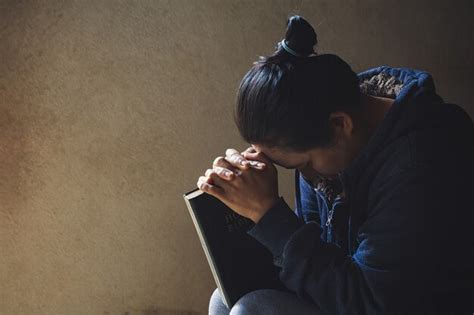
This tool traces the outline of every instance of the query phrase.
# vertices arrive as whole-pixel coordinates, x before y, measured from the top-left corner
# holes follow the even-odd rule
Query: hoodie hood
[[[412,129],[422,127],[418,124],[426,124],[426,119],[429,114],[430,110],[434,109],[435,105],[443,103],[442,98],[436,94],[434,82],[431,75],[425,71],[405,68],[393,68],[386,66],[381,66],[358,74],[361,92],[374,96],[394,98],[395,101],[387,112],[382,122],[369,142],[364,153],[367,154],[375,153],[376,150],[403,135],[409,133]]]
[[[364,71],[358,74],[360,88],[362,93],[376,96],[393,98],[395,101],[387,112],[383,120],[369,141],[359,154],[344,172],[349,175],[355,175],[369,163],[374,156],[386,147],[398,139],[412,133],[430,132],[433,137],[439,137],[441,148],[444,142],[454,138],[465,137],[472,134],[472,120],[462,108],[454,104],[448,104],[437,94],[434,82],[430,73],[422,70],[403,68],[394,68],[386,66],[381,66]]]
[[[398,139],[411,133],[427,131],[430,137],[439,137],[440,147],[452,140],[468,136],[470,140],[472,133],[472,120],[462,108],[454,104],[446,104],[442,98],[437,94],[434,82],[430,73],[422,70],[403,68],[395,68],[387,66],[381,66],[358,73],[360,89],[362,93],[374,96],[391,98],[395,100],[387,112],[383,120],[370,139],[351,163],[339,176],[345,181],[358,177],[370,164],[374,157],[386,147]],[[313,185],[314,189],[324,194],[331,201],[338,197],[344,198],[343,190],[339,180],[330,180],[320,179]],[[299,173],[296,169],[295,177],[297,208],[300,212]]]

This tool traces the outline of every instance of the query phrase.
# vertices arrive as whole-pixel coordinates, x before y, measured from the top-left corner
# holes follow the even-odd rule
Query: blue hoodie
[[[336,181],[322,181],[311,184],[295,169],[296,211],[292,210],[282,197],[248,233],[269,249],[273,254],[275,265],[279,266],[279,277],[285,287],[299,296],[316,304],[324,314],[445,313],[472,313],[473,281],[473,208],[472,204],[473,146],[473,125],[470,116],[457,105],[445,103],[436,92],[432,77],[428,72],[412,69],[382,66],[358,73],[360,88],[363,93],[396,99],[378,128],[348,167],[340,173]]]

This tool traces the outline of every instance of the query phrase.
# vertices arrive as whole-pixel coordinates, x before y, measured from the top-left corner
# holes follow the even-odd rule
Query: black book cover
[[[231,308],[239,298],[249,292],[259,289],[270,288],[274,289],[287,290],[278,277],[280,267],[273,265],[273,257],[270,251],[246,232],[254,226],[254,222],[236,213],[217,198],[198,189],[195,189],[183,195],[205,253],[217,286],[226,305]]]

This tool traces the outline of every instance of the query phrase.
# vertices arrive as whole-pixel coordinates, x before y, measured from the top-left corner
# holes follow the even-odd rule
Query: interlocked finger
[[[204,175],[209,177],[211,173],[215,173],[220,177],[225,180],[229,180],[233,178],[234,173],[230,170],[226,168],[218,166],[214,166],[214,168],[212,169],[207,169]]]
[[[266,165],[264,162],[260,161],[253,160],[251,159],[258,155],[258,152],[251,146],[245,150],[241,152],[241,154],[244,158],[248,160],[251,167],[254,167],[258,169],[263,169]]]
[[[231,148],[226,150],[226,155],[225,159],[230,163],[231,163],[233,167],[240,170],[244,170],[248,169],[251,165],[248,160],[243,157],[237,150]]]

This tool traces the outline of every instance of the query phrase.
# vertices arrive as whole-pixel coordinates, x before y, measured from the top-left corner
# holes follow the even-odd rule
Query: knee
[[[213,292],[210,299],[209,303],[209,307],[208,312],[209,310],[209,315],[227,315],[229,314],[229,310],[225,304],[224,303],[218,289],[216,288]]]
[[[216,288],[213,292],[210,298],[210,304],[218,304],[223,303],[223,301],[219,292],[218,288]]]
[[[255,314],[261,314],[268,313],[265,306],[269,302],[268,297],[265,290],[258,290],[256,291],[250,292],[240,298],[232,308],[229,314],[230,315]]]
[[[229,315],[260,314],[312,314],[310,315],[318,314],[316,305],[307,302],[298,298],[295,294],[290,292],[271,289],[261,289],[248,293],[240,298],[232,308]]]

